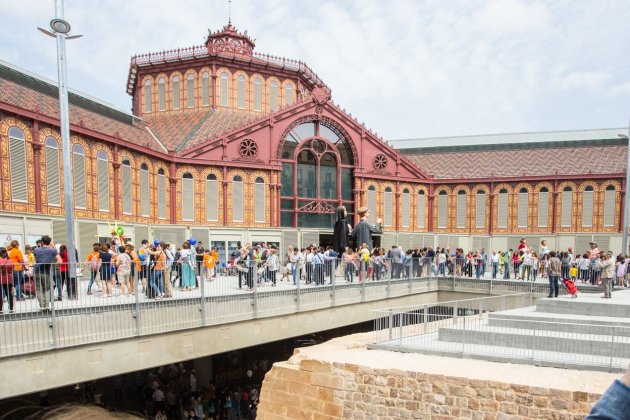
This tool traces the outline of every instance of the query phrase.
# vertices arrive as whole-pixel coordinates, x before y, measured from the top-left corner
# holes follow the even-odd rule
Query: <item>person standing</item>
[[[549,255],[549,282],[550,288],[548,298],[557,298],[559,293],[559,278],[561,274],[561,262],[557,255],[555,251],[551,251],[548,255]]]
[[[491,260],[492,272],[492,279],[496,279],[499,268],[500,261],[500,257],[495,250],[494,252],[493,250],[493,254],[490,260]]]
[[[51,283],[50,278],[52,265],[55,263],[58,253],[51,239],[48,235],[42,236],[42,247],[39,247],[34,250],[35,259],[34,276],[36,283],[36,295],[41,310],[50,310],[50,293]]]
[[[597,263],[600,269],[601,273],[601,282],[604,290],[604,294],[601,298],[611,298],[612,296],[613,283],[615,275],[615,264],[613,260],[602,250],[599,255],[599,259]]]
[[[366,207],[360,207],[357,212],[360,218],[360,222],[356,225],[352,231],[351,236],[355,244],[361,244],[365,243],[370,251],[373,249],[373,244],[372,233],[382,233],[381,218],[377,218],[377,225],[370,224],[367,220],[369,216],[369,209]]]
[[[15,290],[16,300],[24,300],[24,296],[22,292],[22,287],[24,283],[24,272],[25,260],[22,252],[19,247],[19,242],[13,239],[7,249],[8,254],[8,258],[13,261],[14,265],[13,270],[12,279]]]
[[[336,221],[334,226],[333,237],[333,248],[337,253],[338,256],[342,255],[348,245],[348,239],[350,235],[350,231],[351,227],[347,222],[347,211],[345,206],[338,206],[336,209]]]
[[[180,256],[177,264],[181,264],[181,272],[180,289],[191,290],[195,285],[195,274],[194,267],[195,261],[193,256],[191,252],[191,248],[190,243],[187,241],[182,244],[182,248],[180,252]]]
[[[10,314],[14,311],[14,299],[12,291],[14,263],[9,257],[5,248],[0,248],[0,315],[3,311],[4,301],[5,297],[9,307]]]
[[[277,250],[275,246],[271,246],[269,252],[269,256],[265,263],[267,270],[268,268],[269,277],[272,282],[272,286],[276,286],[276,274],[280,266],[278,255],[276,253]]]

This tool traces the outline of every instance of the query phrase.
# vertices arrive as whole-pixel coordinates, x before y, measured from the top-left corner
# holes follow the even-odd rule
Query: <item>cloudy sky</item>
[[[621,127],[627,126],[630,108],[630,6],[627,0],[584,0],[532,1],[510,0],[467,1],[393,0],[232,0],[232,23],[256,39],[256,51],[303,60],[331,87],[334,100],[386,139],[414,138],[512,132]],[[68,42],[69,86],[128,111],[132,103],[125,91],[130,56],[135,54],[202,44],[209,28],[215,30],[226,24],[228,12],[227,0],[65,0],[66,19],[72,24],[73,32],[85,35],[81,39]],[[2,0],[4,20],[0,30],[0,59],[56,81],[55,42],[36,30],[37,26],[47,27],[54,14],[54,0]]]

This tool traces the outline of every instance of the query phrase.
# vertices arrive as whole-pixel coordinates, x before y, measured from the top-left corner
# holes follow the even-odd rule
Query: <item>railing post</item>
[[[201,319],[200,320],[200,325],[205,327],[206,323],[205,310],[205,281],[204,277],[201,272],[200,274],[199,272],[200,292],[200,303],[199,301],[200,306],[199,310]],[[196,264],[197,267],[200,267],[200,264]],[[216,263],[215,266],[216,268]]]
[[[462,332],[462,352],[461,350],[462,358],[465,353],[466,332],[466,318],[464,315],[463,319]]]
[[[253,318],[255,319],[257,318],[258,294],[258,278],[257,267],[256,266],[252,267],[249,267],[248,274],[252,278],[253,286],[253,299],[252,303],[253,309]],[[253,261],[250,261],[250,264],[253,264]]]
[[[301,304],[300,300],[301,300],[300,290],[301,282],[301,274],[300,270],[299,265],[294,269],[297,270],[296,283],[296,312],[300,312],[300,308]]]
[[[387,280],[386,291],[386,295],[388,299],[391,297],[391,290],[390,292],[391,284],[391,280],[389,277]],[[411,277],[410,275],[409,277]]]
[[[399,313],[399,348],[402,348],[403,328],[403,313]]]
[[[489,284],[489,293],[492,294],[493,288],[493,280],[491,277]]]
[[[140,272],[142,268],[136,272],[133,280],[135,282],[134,286],[135,296],[135,312],[136,336],[141,336],[141,325],[140,302],[140,293],[142,292],[142,288],[140,278]]]
[[[336,303],[336,272],[338,261],[337,257],[334,259],[330,260],[331,270],[330,274],[331,290],[331,306],[335,307]]]
[[[56,281],[55,276],[55,265],[51,265],[49,273],[49,284],[48,291],[50,300],[51,310],[51,318],[50,325],[52,337],[52,348],[57,348],[57,331],[55,307],[54,290],[53,286]]]
[[[365,302],[365,287],[366,279],[361,279],[360,291],[361,295],[361,302]]]
[[[535,349],[536,335],[537,329],[535,328],[533,328],[532,345],[531,352],[532,350],[531,356],[531,360],[534,361],[535,357]]]
[[[389,311],[388,321],[389,331],[389,340],[392,340],[393,336],[393,328],[392,330],[393,324],[393,309],[390,308]]]
[[[615,339],[614,330],[615,326],[611,326],[610,329],[611,342],[610,347],[610,354],[609,361],[610,359],[609,366],[609,372],[612,372],[613,361],[614,347],[614,337]]]

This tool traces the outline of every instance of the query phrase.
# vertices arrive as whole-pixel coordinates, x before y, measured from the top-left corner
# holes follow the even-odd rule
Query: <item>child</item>
[[[570,271],[570,276],[571,280],[575,282],[577,278],[577,268],[576,264],[571,264]]]
[[[214,267],[215,265],[213,256],[210,249],[206,249],[203,257],[204,275],[204,279],[210,281],[214,280]]]
[[[617,283],[618,286],[628,287],[626,276],[627,270],[627,264],[625,259],[623,256],[619,256],[617,259],[615,271],[616,271]]]

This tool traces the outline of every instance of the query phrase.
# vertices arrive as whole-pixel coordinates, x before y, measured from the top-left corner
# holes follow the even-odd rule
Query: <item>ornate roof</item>
[[[221,31],[211,32],[209,29],[209,34],[205,44],[209,54],[227,53],[247,56],[252,57],[255,45],[254,41],[247,35],[247,31],[244,33],[239,33],[235,27],[229,22]]]

